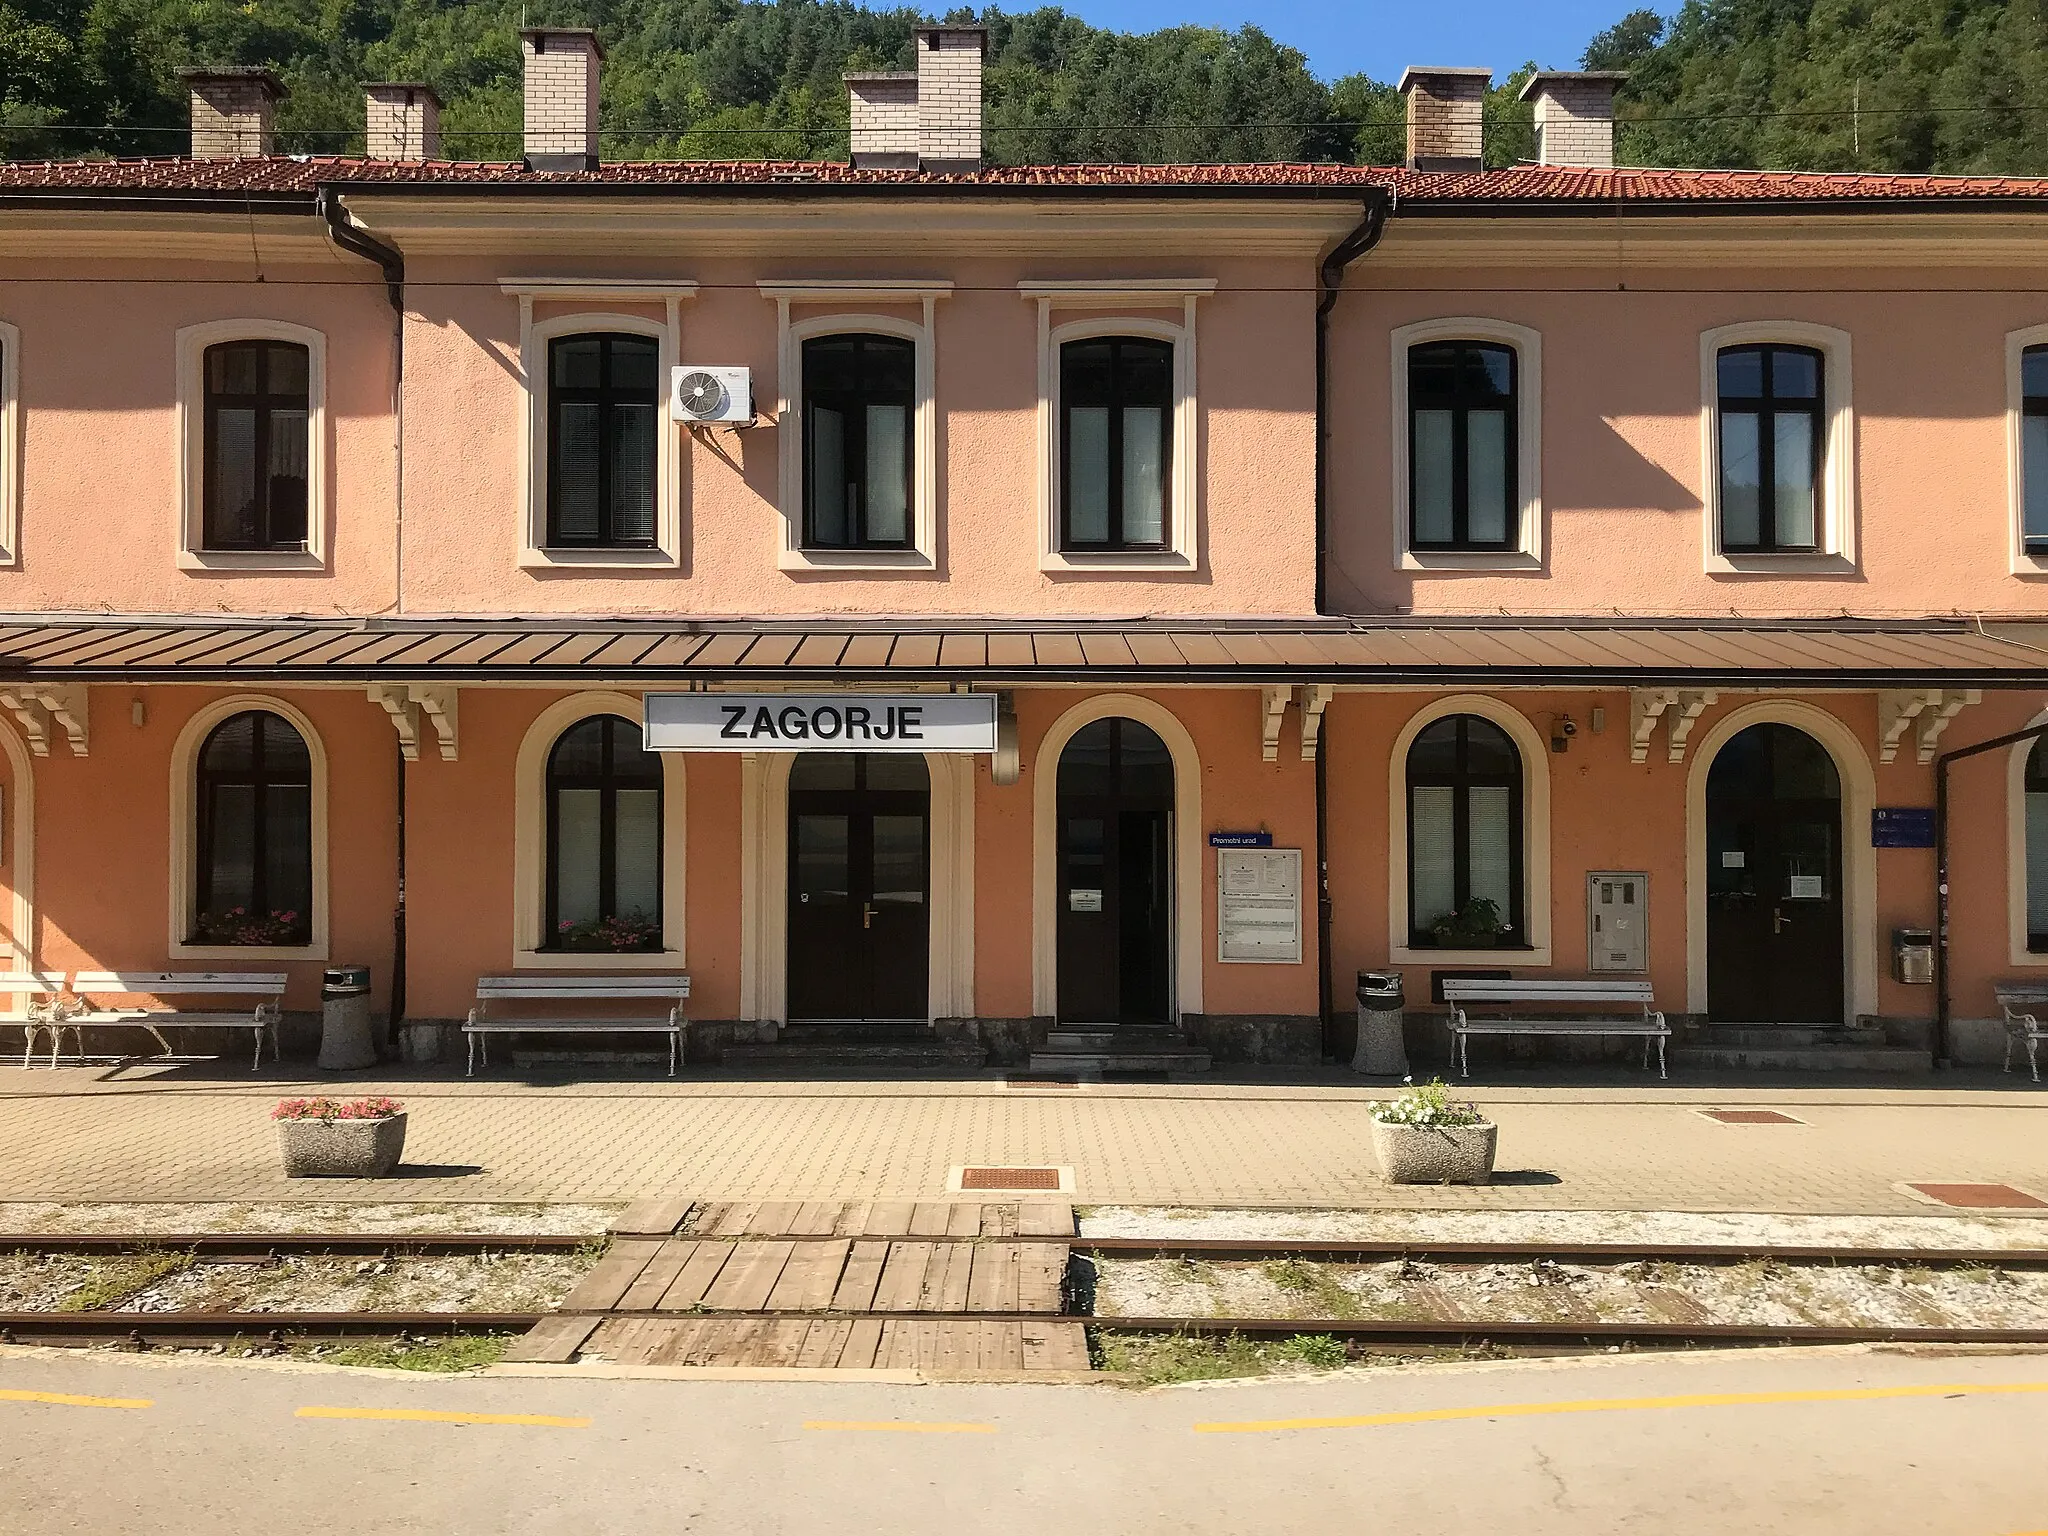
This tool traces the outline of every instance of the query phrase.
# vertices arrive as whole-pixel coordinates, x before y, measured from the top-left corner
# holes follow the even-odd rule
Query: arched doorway
[[[1174,766],[1166,744],[1154,730],[1132,718],[1114,716],[1091,721],[1075,733],[1061,752],[1057,773],[1057,1011],[1061,1022],[1163,1024],[1173,1021],[1172,970]]]
[[[1839,1024],[1845,1021],[1842,783],[1834,761],[1820,741],[1791,725],[1766,721],[1739,731],[1715,753],[1706,784],[1707,1005],[1709,1018],[1716,1023]]]
[[[787,1016],[791,1021],[925,1023],[929,1013],[930,776],[924,757],[914,753],[804,753],[791,766],[788,795],[789,834]]]

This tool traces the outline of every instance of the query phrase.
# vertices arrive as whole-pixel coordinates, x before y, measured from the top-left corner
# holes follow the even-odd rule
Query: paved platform
[[[1931,1214],[1902,1184],[1933,1181],[2010,1183],[2048,1198],[2048,1093],[2002,1075],[1956,1073],[1908,1085],[1750,1079],[1663,1085],[1628,1072],[1528,1075],[1469,1091],[1501,1125],[1500,1179],[1489,1187],[1394,1187],[1382,1180],[1371,1148],[1368,1103],[1392,1090],[1336,1070],[1160,1082],[1014,1086],[999,1076],[819,1081],[738,1077],[466,1080],[430,1072],[326,1075],[292,1065],[252,1075],[221,1065],[0,1070],[0,1200],[134,1201],[261,1200],[629,1201],[674,1193],[707,1199],[906,1199],[944,1197],[960,1165],[1044,1165],[1071,1169],[1075,1203]],[[285,1180],[267,1114],[277,1098],[319,1093],[399,1097],[411,1113],[401,1176],[383,1181]],[[1773,1107],[1795,1123],[1720,1123],[1703,1109]]]

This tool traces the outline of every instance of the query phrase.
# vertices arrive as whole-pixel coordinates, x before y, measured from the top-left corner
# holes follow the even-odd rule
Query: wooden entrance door
[[[1711,767],[1706,791],[1708,1006],[1711,1021],[1735,1023],[1839,1024],[1844,1022],[1841,787],[1836,767],[1819,741],[1789,725],[1761,724],[1742,731],[1721,748]]]
[[[1070,739],[1059,761],[1057,795],[1058,841],[1057,985],[1061,1022],[1149,1024],[1171,1023],[1171,961],[1173,769],[1169,752],[1157,734],[1137,721],[1118,717],[1091,722]]]
[[[788,1013],[792,1020],[924,1022],[928,1019],[929,887],[929,778],[925,761],[916,754],[808,753],[792,764],[789,795]]]

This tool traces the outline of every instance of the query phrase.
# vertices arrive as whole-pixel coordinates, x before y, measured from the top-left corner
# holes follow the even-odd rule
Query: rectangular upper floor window
[[[2048,557],[2048,345],[2027,346],[2021,355],[2021,537],[2024,554],[2035,557]]]
[[[309,347],[292,342],[256,339],[219,343],[205,349],[203,372],[203,548],[210,551],[302,551],[307,549],[311,436]]]
[[[1101,336],[1064,342],[1059,353],[1061,544],[1066,551],[1156,551],[1171,548],[1174,375],[1173,343],[1146,337]]]
[[[1410,548],[1421,551],[1480,552],[1514,550],[1521,544],[1517,451],[1517,355],[1510,345],[1448,339],[1414,346],[1408,352]]]
[[[913,431],[916,396],[915,344],[910,339],[872,334],[831,334],[802,342],[804,493],[804,546],[821,550],[902,550],[912,548],[914,500]]]
[[[549,342],[547,421],[547,540],[550,547],[641,549],[655,548],[659,410],[661,401],[657,339],[627,333],[586,333],[556,337]]]
[[[1824,416],[1824,357],[1817,348],[1765,344],[1721,349],[1716,360],[1718,418],[1720,549],[1732,553],[1804,553],[1819,550]]]

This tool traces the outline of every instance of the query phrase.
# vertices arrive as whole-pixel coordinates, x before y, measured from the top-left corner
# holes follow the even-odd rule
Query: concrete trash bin
[[[335,966],[325,969],[322,992],[322,1031],[318,1065],[322,1070],[339,1071],[358,1070],[374,1066],[378,1059],[374,1037],[369,967],[363,966]]]
[[[1367,1075],[1405,1077],[1409,1072],[1403,1029],[1404,1007],[1403,979],[1399,973],[1358,972],[1357,977],[1357,1041],[1352,1070]]]

